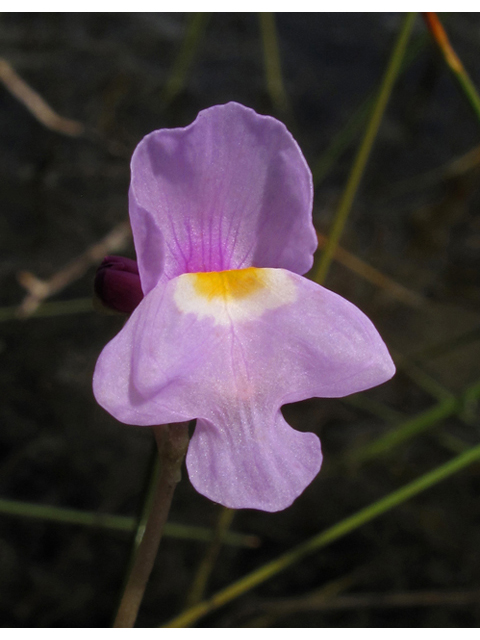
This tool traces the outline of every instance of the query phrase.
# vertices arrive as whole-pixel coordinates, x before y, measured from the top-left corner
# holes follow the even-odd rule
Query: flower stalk
[[[175,488],[181,477],[181,466],[188,447],[188,422],[183,423],[153,427],[154,434],[156,439],[160,458],[160,468],[150,514],[129,575],[114,624],[115,628],[130,628],[134,626],[150,574],[153,567],[164,526],[167,520]]]

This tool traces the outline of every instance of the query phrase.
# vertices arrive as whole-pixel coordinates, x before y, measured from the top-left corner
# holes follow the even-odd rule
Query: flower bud
[[[94,290],[96,295],[102,304],[109,309],[119,312],[130,314],[136,308],[143,298],[143,296],[137,264],[134,260],[119,256],[107,256],[102,262],[97,271],[94,283]]]

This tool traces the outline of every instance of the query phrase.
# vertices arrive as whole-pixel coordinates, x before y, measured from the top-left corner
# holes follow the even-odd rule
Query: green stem
[[[464,453],[361,510],[314,537],[249,574],[168,622],[164,627],[185,627],[191,625],[204,616],[245,593],[291,566],[308,555],[321,549],[411,498],[480,459],[480,444]]]
[[[338,243],[340,239],[365,168],[384,113],[389,98],[396,78],[398,74],[405,51],[416,17],[417,13],[407,13],[405,18],[384,75],[374,108],[356,156],[344,191],[336,212],[327,242],[321,255],[318,265],[315,269],[311,279],[323,284],[326,277]]]
[[[428,360],[442,356],[456,349],[464,347],[476,341],[480,340],[480,327],[476,327],[453,338],[452,337],[426,346],[411,355],[411,359],[417,362],[421,360]]]
[[[315,163],[312,168],[312,174],[314,186],[317,187],[326,177],[332,165],[342,154],[352,141],[361,131],[373,106],[375,96],[370,96],[364,100],[342,129],[333,137],[328,147]]]
[[[274,14],[269,12],[259,12],[259,20],[262,38],[267,89],[272,102],[274,106],[279,112],[285,114],[288,110],[288,97],[284,86],[281,69],[280,53]]]
[[[404,414],[401,413],[380,402],[373,400],[366,395],[360,392],[340,399],[343,404],[357,408],[373,415],[388,423],[398,424],[402,420],[404,419]]]
[[[161,464],[156,445],[154,449],[154,454],[145,488],[143,492],[144,501],[141,513],[136,525],[133,543],[133,556],[135,556],[143,538],[153,506],[155,498],[155,489],[158,484]]]
[[[471,385],[458,397],[448,397],[439,402],[431,408],[403,422],[398,426],[374,441],[354,450],[345,456],[349,464],[357,464],[384,454],[400,444],[422,433],[442,420],[461,411],[467,403],[480,396],[480,380]]]
[[[226,534],[232,522],[235,515],[235,510],[223,507],[222,506],[215,531],[215,535],[205,553],[198,568],[186,600],[186,608],[190,607],[199,602],[203,598],[209,579],[214,567]]]
[[[343,127],[335,134],[322,154],[313,165],[312,170],[314,186],[317,188],[327,176],[336,160],[338,159],[360,133],[374,104],[375,94],[369,94],[361,103]],[[424,33],[410,44],[404,58],[400,72],[405,71],[417,58],[420,52],[424,47],[427,39]]]
[[[403,359],[400,366],[397,366],[397,370],[401,369],[406,376],[407,376],[422,389],[436,400],[443,400],[454,397],[452,396],[455,395],[446,388],[414,362]]]
[[[175,488],[181,477],[180,469],[188,446],[188,422],[169,425],[164,425],[153,428],[158,445],[160,460],[160,469],[154,494],[151,503],[151,507],[147,523],[139,544],[114,623],[114,627],[129,628],[134,626],[152,568],[155,560],[163,529],[167,519]]]
[[[133,533],[138,527],[136,517],[97,513],[73,509],[14,500],[0,499],[0,513],[9,516],[30,518],[59,523],[70,524]],[[167,522],[164,528],[163,535],[172,538],[202,542],[211,542],[215,537],[215,532],[211,529],[204,527]],[[247,548],[258,548],[260,544],[259,536],[227,531],[222,542],[228,545]]]
[[[130,556],[125,573],[125,578],[121,593],[123,597],[126,586],[130,577],[131,572],[137,558],[138,550],[144,536],[150,515],[152,511],[155,498],[159,484],[160,461],[156,445],[154,442],[153,453],[153,458],[151,462],[144,489],[142,492],[143,502],[140,517],[136,520],[135,524],[133,540]]]
[[[168,106],[184,88],[187,76],[194,60],[197,49],[203,36],[210,17],[210,13],[200,12],[194,12],[189,15],[185,36],[180,49],[176,58],[170,75],[164,88],[162,96],[163,102],[163,107]]]
[[[454,73],[456,78],[464,92],[477,118],[480,120],[480,99],[479,95],[475,86],[466,72],[462,67],[462,72]]]
[[[74,314],[79,313],[92,312],[94,309],[91,296],[85,298],[81,298],[63,301],[58,301],[44,302],[30,315],[26,318],[20,318],[18,314],[18,306],[13,306],[0,308],[0,322],[15,320],[25,321],[31,318],[42,317],[49,317]]]

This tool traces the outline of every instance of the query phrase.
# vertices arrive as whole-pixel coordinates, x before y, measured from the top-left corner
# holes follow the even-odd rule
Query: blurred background
[[[123,325],[125,318],[98,312],[91,303],[95,268],[109,252],[134,257],[128,224],[129,158],[138,141],[153,129],[188,125],[202,108],[234,100],[283,120],[295,136],[313,171],[316,185],[314,219],[321,240],[328,232],[404,15],[375,13],[283,14],[2,14],[0,20],[0,624],[4,627],[86,627],[110,625],[121,592],[151,466],[152,436],[148,429],[120,425],[94,403],[90,382],[98,353]],[[320,435],[325,457],[323,470],[292,507],[275,515],[248,510],[236,512],[221,546],[207,542],[225,518],[219,507],[193,491],[186,473],[176,492],[167,529],[138,620],[138,626],[158,626],[184,609],[201,561],[210,552],[207,595],[479,443],[480,315],[480,191],[480,122],[437,51],[422,19],[418,16],[359,190],[325,284],[356,304],[374,321],[399,367],[394,379],[379,388],[341,400],[314,399],[283,408],[292,427]],[[480,620],[480,467],[477,463],[313,554],[197,622],[198,626],[357,627],[478,627]],[[452,14],[440,17],[473,82],[480,86],[480,14]],[[378,440],[390,432],[401,433],[397,441]]]

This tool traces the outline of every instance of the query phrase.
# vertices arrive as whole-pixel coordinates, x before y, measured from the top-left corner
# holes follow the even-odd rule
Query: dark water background
[[[0,84],[0,304],[6,308],[20,303],[25,293],[16,278],[24,269],[43,279],[51,276],[126,218],[130,154],[141,137],[155,128],[188,125],[202,108],[232,99],[280,118],[266,90],[261,37],[256,14],[211,15],[183,91],[166,107],[162,95],[185,33],[186,14],[1,14],[0,53],[58,113],[86,124],[97,136],[70,138],[46,129]],[[423,22],[418,18],[411,41],[422,43],[416,58],[397,83],[341,245],[425,299],[417,309],[335,263],[326,284],[355,303],[372,318],[397,361],[437,342],[447,342],[480,326],[479,231],[479,161],[453,177],[436,170],[479,145],[480,126],[427,37]],[[120,425],[94,403],[91,390],[92,369],[103,345],[121,328],[123,319],[91,312],[0,322],[0,498],[124,515],[138,515],[152,444],[149,430]],[[282,614],[281,598],[301,598],[331,581],[353,574],[340,591],[345,595],[427,591],[471,593],[480,590],[480,468],[477,464],[322,550],[205,619],[203,626],[477,627],[480,621],[479,599],[427,607],[421,595],[412,607],[387,607],[378,602],[336,611],[306,610]],[[438,465],[480,439],[477,403],[387,455],[352,471],[332,464],[344,452],[385,432],[398,421],[433,406],[439,386],[455,395],[479,378],[480,346],[478,339],[421,362],[418,377],[399,372],[393,381],[349,401],[315,399],[284,409],[292,426],[320,434],[326,460],[323,471],[291,508],[275,515],[245,510],[236,514],[232,529],[261,537],[258,549],[223,547],[208,589],[212,592]],[[0,625],[5,626],[109,626],[119,595],[131,544],[131,534],[0,514]],[[285,83],[292,109],[285,118],[312,166],[379,80],[403,17],[397,14],[332,14],[278,14],[277,22]],[[178,613],[206,544],[165,537],[139,618],[139,626],[156,626]],[[452,14],[444,18],[450,37],[475,83],[480,86],[480,14]],[[318,229],[326,233],[352,160],[356,137],[317,189],[314,215]],[[220,509],[193,490],[185,474],[174,498],[170,521],[213,527]],[[53,299],[66,300],[91,296],[94,267]],[[265,601],[281,603],[276,612],[265,614]]]

